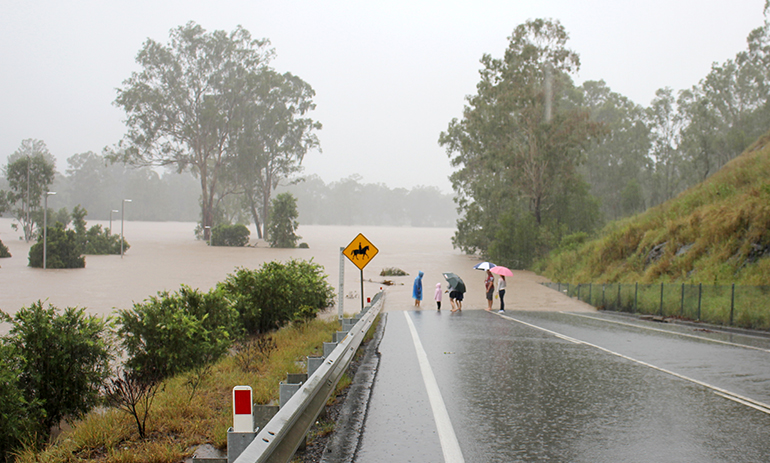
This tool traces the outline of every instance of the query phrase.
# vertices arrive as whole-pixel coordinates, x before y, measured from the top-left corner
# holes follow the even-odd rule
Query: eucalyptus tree
[[[647,119],[651,132],[651,147],[650,154],[653,165],[648,180],[649,189],[651,193],[650,206],[659,204],[671,198],[682,190],[681,179],[682,169],[681,154],[678,149],[683,121],[677,111],[676,102],[672,88],[666,87],[656,91],[655,97],[647,109]]]
[[[223,31],[206,32],[201,26],[192,22],[171,30],[168,46],[148,38],[138,54],[137,62],[143,70],[132,74],[118,91],[115,104],[127,113],[127,133],[123,142],[119,144],[112,158],[139,165],[172,165],[180,172],[190,169],[199,179],[201,190],[201,216],[206,238],[212,225],[221,172],[231,157],[236,155],[235,146],[236,135],[242,130],[244,105],[257,99],[257,75],[265,70],[274,53],[267,40],[254,40],[248,31],[239,26],[230,33]]]
[[[316,107],[313,101],[315,93],[311,86],[300,78],[290,73],[279,73],[271,69],[263,69],[252,77],[254,81],[255,97],[243,104],[241,116],[243,124],[236,133],[235,149],[232,153],[233,158],[226,169],[224,188],[244,195],[244,206],[250,213],[258,231],[259,238],[263,238],[262,227],[266,238],[272,193],[279,185],[301,171],[301,164],[307,151],[321,148],[315,131],[323,126],[306,115]],[[260,215],[263,220],[260,228]]]
[[[558,21],[538,19],[529,21],[515,28],[503,58],[497,59],[486,53],[482,58],[481,80],[477,85],[477,94],[468,97],[462,120],[454,119],[440,136],[439,143],[445,147],[454,167],[459,167],[450,178],[457,195],[459,208],[463,215],[453,242],[467,252],[486,252],[495,241],[514,239],[508,232],[519,224],[533,222],[530,247],[548,246],[542,226],[547,225],[553,230],[563,228],[557,223],[566,217],[558,214],[554,206],[564,199],[564,195],[586,196],[575,167],[583,160],[583,150],[599,130],[598,125],[590,121],[587,112],[576,106],[572,93],[573,85],[569,74],[579,70],[579,56],[565,47],[569,35]],[[502,230],[498,218],[507,215],[509,225]],[[530,259],[519,260],[511,256],[510,260],[525,266]]]
[[[37,217],[42,211],[42,199],[55,179],[55,160],[48,150],[44,142],[40,140],[30,139],[23,140],[19,149],[9,156],[7,164],[3,170],[9,185],[9,190],[0,193],[0,210],[8,210],[21,225],[25,239],[28,243],[32,238]]]
[[[592,120],[601,124],[605,130],[598,142],[590,146],[586,152],[586,161],[579,170],[591,186],[591,192],[601,200],[602,210],[606,219],[613,220],[643,211],[645,202],[641,187],[645,173],[649,171],[650,131],[646,123],[644,108],[610,89],[604,81],[587,81],[579,89],[582,93],[581,105],[589,111]]]

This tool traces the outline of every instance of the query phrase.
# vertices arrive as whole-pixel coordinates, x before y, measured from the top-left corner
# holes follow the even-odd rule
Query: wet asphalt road
[[[381,358],[355,462],[434,462],[451,461],[486,462],[546,461],[569,462],[747,462],[770,461],[770,339],[743,335],[709,332],[690,326],[654,323],[608,313],[580,314],[512,311],[503,316],[478,310],[455,314],[424,310],[407,312],[388,312],[384,336],[380,345]],[[435,378],[436,390],[431,392],[430,381],[424,381],[424,370]],[[422,367],[418,359],[419,345],[426,355]],[[417,337],[417,344],[409,330],[410,320]],[[446,415],[435,412],[444,405]],[[452,449],[451,438],[458,446],[455,453]]]

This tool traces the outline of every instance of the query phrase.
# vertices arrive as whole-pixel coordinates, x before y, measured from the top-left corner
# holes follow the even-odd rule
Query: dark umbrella
[[[466,288],[463,281],[460,277],[453,273],[447,273],[442,274],[449,284],[450,290],[458,291],[462,293],[466,292]]]

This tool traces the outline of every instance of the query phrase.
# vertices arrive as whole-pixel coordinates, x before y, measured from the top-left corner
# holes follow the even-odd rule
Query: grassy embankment
[[[287,373],[304,373],[306,369],[305,356],[323,355],[323,342],[328,342],[339,327],[338,321],[317,320],[304,324],[296,324],[283,328],[272,335],[275,345],[273,350],[261,350],[255,343],[223,359],[207,370],[182,374],[165,381],[150,410],[146,439],[140,439],[132,417],[124,412],[112,409],[92,412],[63,433],[41,453],[25,449],[15,460],[20,463],[49,462],[98,461],[121,463],[142,462],[178,462],[191,455],[199,444],[209,443],[220,449],[226,449],[228,427],[232,426],[231,391],[235,385],[251,385],[255,403],[277,402],[280,381],[285,380]]]
[[[770,304],[770,271],[770,132],[759,139],[743,153],[702,183],[683,192],[675,198],[636,216],[608,224],[594,239],[574,248],[557,250],[546,261],[539,263],[538,271],[553,281],[572,284],[614,284],[601,287],[601,296],[618,294],[612,305],[622,305],[618,298],[624,298],[626,307],[633,303],[642,312],[681,316],[718,323],[765,329],[770,328],[770,314],[767,309]],[[732,284],[738,286],[733,297]],[[627,295],[621,296],[621,287]]]
[[[681,283],[770,285],[770,259],[760,257],[770,255],[770,132],[712,176],[700,184],[683,192],[675,198],[636,216],[608,224],[595,239],[574,250],[561,251],[550,257],[541,267],[544,274],[554,281],[574,283]],[[660,251],[659,256],[650,256],[656,245]]]

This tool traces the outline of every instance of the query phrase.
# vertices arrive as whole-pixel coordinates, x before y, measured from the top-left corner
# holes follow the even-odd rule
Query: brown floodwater
[[[19,239],[20,233],[11,229],[12,219],[0,218],[0,238],[14,257],[0,259],[0,310],[10,314],[38,300],[47,301],[57,307],[84,307],[93,314],[108,315],[116,309],[127,309],[162,290],[175,291],[183,284],[206,291],[240,267],[257,269],[265,262],[277,260],[284,262],[291,258],[312,260],[324,267],[330,284],[337,290],[339,282],[340,247],[346,247],[360,232],[378,248],[379,252],[364,269],[364,297],[371,297],[382,288],[388,293],[388,310],[412,308],[411,290],[413,281],[419,270],[425,271],[423,308],[435,308],[433,297],[436,283],[445,283],[441,272],[455,272],[463,278],[469,290],[464,308],[480,308],[484,306],[483,290],[472,291],[476,286],[483,288],[483,272],[471,269],[479,260],[452,248],[451,239],[455,230],[448,228],[366,227],[346,226],[300,226],[297,232],[310,249],[275,249],[253,239],[250,247],[211,247],[194,237],[195,222],[124,222],[124,236],[131,246],[124,256],[86,256],[86,267],[82,269],[41,269],[28,267],[29,244]],[[344,292],[347,296],[343,305],[346,313],[357,312],[361,306],[359,269],[345,258]],[[404,277],[380,277],[381,269],[395,267],[410,273]],[[99,224],[108,228],[108,221],[89,221],[88,226]],[[391,287],[382,283],[387,279],[397,283]],[[112,227],[119,232],[120,224],[115,220]],[[444,308],[450,304],[445,295]],[[0,327],[0,332],[6,332],[8,327]],[[252,237],[257,235],[251,226]]]

